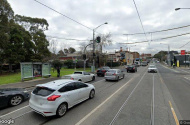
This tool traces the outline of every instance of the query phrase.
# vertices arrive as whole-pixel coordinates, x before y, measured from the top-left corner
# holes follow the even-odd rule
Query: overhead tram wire
[[[154,33],[163,32],[175,30],[185,28],[190,27],[190,25],[185,25],[187,26],[184,26],[173,28],[162,30],[150,32],[146,32],[147,34]],[[122,34],[125,35],[141,35],[145,33],[134,33],[132,34]]]
[[[190,35],[190,33],[183,33],[185,34],[180,34],[178,35],[166,37],[158,39],[155,39],[151,41],[156,41],[168,39],[177,37],[186,35]],[[148,41],[140,41],[140,42],[126,43],[119,43],[122,44],[134,44],[141,43],[150,42]]]
[[[67,40],[80,41],[90,41],[88,39],[84,40],[77,39],[67,38],[63,38],[55,36],[48,36],[48,35],[45,37],[51,38],[62,39]]]
[[[38,1],[39,0],[33,0],[36,2],[44,6],[57,13],[73,21],[74,22],[79,24],[83,26],[84,27],[89,28],[87,29],[93,30],[93,29],[75,20],[69,17],[54,9]]]
[[[144,27],[142,23],[142,21],[140,17],[140,15],[137,8],[135,1],[136,0],[133,0],[137,13],[142,27],[143,31],[147,41],[148,41],[146,33],[144,29]]]
[[[184,47],[185,46],[190,43],[190,41],[188,42],[182,46],[178,48],[180,49]]]

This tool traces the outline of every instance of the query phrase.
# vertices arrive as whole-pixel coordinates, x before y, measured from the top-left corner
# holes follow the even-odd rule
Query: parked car
[[[0,108],[8,106],[15,106],[20,104],[24,101],[28,99],[30,97],[29,92],[24,89],[20,88],[7,88],[3,89],[0,89]]]
[[[95,87],[91,84],[89,84],[73,80],[72,80],[60,79],[62,80],[57,80],[43,84],[41,84],[37,85],[35,89],[32,91],[30,100],[29,101],[29,106],[36,112],[44,116],[51,116],[55,115],[59,117],[61,117],[65,115],[68,109],[79,103],[83,102],[84,100],[91,99],[95,96]]]
[[[105,73],[105,77],[104,75],[106,81],[109,80],[115,80],[119,81],[119,79],[123,79],[125,76],[125,74],[123,73],[124,72],[119,69],[110,69]]]
[[[147,66],[148,64],[148,62],[146,61],[142,61],[141,64],[141,66]]]
[[[137,72],[137,68],[136,65],[131,65],[127,67],[126,68],[127,72]]]
[[[97,72],[97,76],[104,76],[104,74],[111,68],[107,66],[103,66],[105,67],[98,68]]]
[[[148,73],[152,72],[157,73],[157,69],[155,65],[150,65],[148,69]]]
[[[94,81],[95,79],[95,75],[84,71],[76,71],[72,74],[63,76],[62,78],[65,79],[77,80],[78,81],[85,82]]]

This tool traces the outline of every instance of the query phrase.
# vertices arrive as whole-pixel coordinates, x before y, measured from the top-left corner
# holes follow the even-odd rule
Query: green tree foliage
[[[64,49],[64,53],[67,54],[69,52],[68,49]]]
[[[155,58],[162,60],[166,60],[167,51],[159,51],[158,53],[154,55],[154,59]]]
[[[34,55],[32,59],[32,61],[44,61],[42,60],[50,55],[50,51],[48,50],[49,42],[46,38],[46,35],[44,33],[45,30],[48,30],[48,27],[49,25],[45,19],[35,18],[28,17],[24,16],[16,15],[15,17],[15,21],[19,24],[20,24],[26,28],[30,33],[32,37],[32,40],[34,44]]]
[[[9,63],[10,67],[10,71],[11,69],[11,65],[13,64],[17,64],[20,62],[25,61],[29,62],[30,61],[44,61],[42,60],[47,57],[51,54],[50,53],[48,49],[49,43],[45,36],[44,31],[47,30],[49,25],[45,19],[27,17],[18,15],[14,16],[14,12],[11,7],[7,0],[0,0],[0,68],[2,63]]]
[[[71,46],[68,50],[69,53],[73,53],[77,51],[73,48]]]
[[[63,65],[63,63],[62,62],[58,60],[54,60],[52,63],[52,65],[56,70],[59,66],[60,69]]]
[[[64,63],[65,66],[67,66],[67,68],[72,68],[73,64],[73,60],[66,60]]]

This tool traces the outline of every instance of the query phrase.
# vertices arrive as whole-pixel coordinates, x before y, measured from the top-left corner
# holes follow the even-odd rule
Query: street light
[[[177,11],[181,9],[190,9],[190,8],[175,8],[175,11]]]
[[[94,36],[95,38],[95,33],[96,29],[103,25],[108,24],[107,22],[106,22],[102,24],[93,29],[93,74],[95,71],[95,39]]]
[[[170,57],[169,55],[170,49],[170,48],[169,44],[159,43],[163,45],[167,45],[168,47],[168,62],[171,67]]]

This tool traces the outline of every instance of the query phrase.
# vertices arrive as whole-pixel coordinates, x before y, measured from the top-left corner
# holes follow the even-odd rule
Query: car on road
[[[76,71],[72,74],[63,76],[62,78],[65,79],[77,80],[78,81],[85,82],[94,81],[95,79],[95,75],[84,71]]]
[[[29,106],[36,112],[44,116],[51,116],[55,115],[59,117],[61,117],[65,115],[68,109],[79,103],[83,102],[84,100],[91,99],[95,96],[95,87],[91,84],[89,84],[73,80],[61,79],[62,80],[57,80],[49,82],[44,84],[40,84],[36,86],[36,88],[32,91],[30,100],[29,101]]]
[[[136,65],[128,65],[130,66],[126,67],[127,72],[137,72],[137,68]]]
[[[28,99],[30,96],[29,92],[27,90],[20,88],[3,88],[5,89],[0,89],[0,108],[8,106],[15,106],[20,104],[24,101]]]
[[[146,61],[142,61],[141,64],[141,66],[147,66],[148,64],[148,62]]]
[[[115,80],[119,81],[119,79],[123,79],[125,76],[125,75],[122,70],[118,69],[110,69],[105,73],[105,77],[104,75],[106,81],[111,80]]]
[[[148,69],[148,73],[152,72],[157,73],[157,69],[155,65],[150,65]]]
[[[96,74],[97,72],[97,76],[104,76],[106,72],[111,68],[107,66],[103,66],[105,67],[98,68]]]

